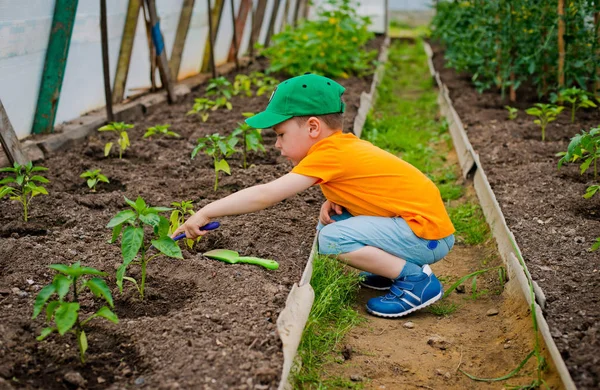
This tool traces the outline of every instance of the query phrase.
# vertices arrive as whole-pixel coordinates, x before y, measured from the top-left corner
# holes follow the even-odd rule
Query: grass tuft
[[[466,245],[475,245],[483,243],[490,238],[490,231],[480,206],[476,204],[468,202],[456,206],[448,208],[449,215],[456,230],[456,234]]]
[[[428,311],[433,314],[439,316],[447,316],[454,313],[459,307],[459,304],[449,302],[445,300],[442,300],[437,303],[433,304],[428,307]]]

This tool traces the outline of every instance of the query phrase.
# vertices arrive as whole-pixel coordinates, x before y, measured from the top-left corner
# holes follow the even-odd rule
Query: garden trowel
[[[239,263],[245,263],[259,265],[271,270],[275,270],[278,269],[279,265],[276,261],[270,259],[266,259],[255,257],[243,256],[239,256],[238,252],[232,250],[222,249],[216,249],[203,253],[203,255],[209,258],[218,260],[232,264]]]

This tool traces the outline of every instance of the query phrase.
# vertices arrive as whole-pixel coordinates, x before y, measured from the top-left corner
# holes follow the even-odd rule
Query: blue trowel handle
[[[216,222],[211,222],[199,228],[204,231],[218,229],[216,228],[220,227],[220,223],[215,221]],[[180,234],[173,239],[176,241],[178,241],[186,237],[186,233],[182,233]]]

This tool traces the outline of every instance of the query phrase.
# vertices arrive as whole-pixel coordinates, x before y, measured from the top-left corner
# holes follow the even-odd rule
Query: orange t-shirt
[[[291,172],[317,178],[324,195],[328,200],[342,206],[354,216],[362,215],[392,217],[402,217],[417,236],[426,239],[440,239],[451,235],[455,230],[445,208],[438,189],[432,181],[415,167],[396,156],[350,134],[338,132],[318,142],[310,148],[307,155]]]

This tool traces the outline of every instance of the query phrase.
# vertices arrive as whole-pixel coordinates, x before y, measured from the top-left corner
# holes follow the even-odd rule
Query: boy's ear
[[[318,118],[314,117],[310,117],[307,121],[307,125],[309,130],[309,135],[313,137],[318,137],[323,129],[323,124]]]

